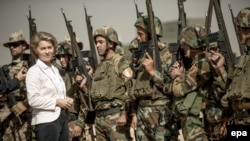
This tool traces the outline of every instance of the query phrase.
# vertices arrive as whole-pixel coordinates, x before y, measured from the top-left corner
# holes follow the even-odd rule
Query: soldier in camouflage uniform
[[[72,58],[72,52],[70,40],[66,40],[60,43],[59,42],[59,47],[57,49],[56,53],[56,57],[59,61],[61,66],[61,68],[57,68],[61,71],[59,71],[65,83],[66,87],[66,95],[74,100],[74,104],[68,110],[69,129],[70,133],[70,140],[73,141],[78,141],[80,140],[79,136],[80,136],[82,132],[82,127],[83,129],[84,125],[82,122],[77,122],[79,113],[81,109],[81,101],[79,95],[80,97],[80,91],[79,93],[78,89],[75,79],[76,73],[74,68],[72,67],[70,67],[70,62]],[[82,48],[82,44],[81,42],[78,44],[80,48]]]
[[[173,83],[163,83],[163,76],[158,72],[153,69],[153,62],[150,56],[148,54],[149,59],[147,64],[144,65],[146,69],[152,77],[153,81],[157,83],[162,87],[164,91],[169,92],[173,92],[176,100],[176,108],[181,119],[181,123],[183,135],[185,140],[189,141],[202,140],[204,141],[208,139],[204,130],[204,116],[202,112],[204,108],[203,103],[205,97],[208,93],[209,85],[209,81],[214,79],[220,83],[222,78],[217,76],[213,76],[212,67],[205,53],[205,49],[206,45],[204,38],[204,28],[198,25],[195,26],[189,26],[183,29],[180,37],[181,47],[184,51],[186,57],[192,58],[192,65],[188,70],[184,70],[183,64],[180,64],[177,62],[173,64],[170,74],[173,79],[174,79]],[[227,75],[224,66],[220,64],[219,69],[223,76],[226,80]]]
[[[141,141],[162,140],[177,140],[178,133],[178,129],[173,126],[173,121],[171,121],[171,117],[172,113],[171,110],[172,100],[172,96],[163,94],[163,91],[154,86],[155,85],[147,71],[141,67],[147,59],[145,55],[141,58],[136,57],[136,55],[131,55],[133,56],[132,61],[135,61],[135,69],[135,85],[132,91],[137,103],[138,103],[135,112],[137,116],[138,120],[137,128],[136,133],[137,140]],[[163,68],[161,72],[164,76],[168,74],[167,68],[171,67],[172,59],[172,55],[169,51],[168,46],[160,41],[160,37],[162,37],[163,31],[161,22],[159,18],[155,16],[154,20],[158,46],[160,54],[160,60]],[[130,49],[134,54],[136,51],[136,44],[140,45],[142,43],[151,40],[150,33],[149,20],[147,16],[143,16],[136,19],[135,26],[137,30],[137,38],[131,42],[132,46]]]
[[[127,119],[126,115],[127,103],[129,103],[130,97],[130,93],[131,89],[133,72],[129,66],[129,62],[122,56],[119,54],[115,53],[116,46],[118,45],[118,36],[116,31],[112,27],[108,26],[104,26],[94,31],[94,39],[97,49],[99,56],[104,57],[98,65],[95,71],[92,82],[92,86],[88,93],[89,93],[93,102],[96,113],[95,125],[96,133],[96,139],[99,141],[106,141],[110,140],[115,141],[129,141],[129,134],[128,129],[126,126]]]
[[[236,22],[238,27],[238,32],[240,39],[240,43],[243,45],[245,54],[240,56],[240,57],[236,65],[233,76],[232,81],[230,84],[226,94],[222,97],[221,102],[224,107],[228,109],[233,109],[233,118],[234,124],[239,125],[250,125],[250,98],[249,87],[250,65],[250,55],[249,57],[250,49],[250,7],[248,7],[239,11],[239,12],[236,18]]]
[[[31,120],[31,112],[26,98],[27,96],[25,83],[21,81],[20,85],[19,90],[12,92],[14,98],[15,98],[16,102],[9,105],[12,112],[5,120],[3,123],[4,133],[3,140],[14,141],[24,141],[31,140],[32,134],[32,129],[30,124]],[[12,56],[12,62],[8,65],[10,78],[13,79],[19,71],[23,69],[25,67],[28,67],[26,61],[21,60],[21,57],[25,50],[29,48],[28,44],[24,38],[24,36],[20,33],[15,32],[11,34],[9,38],[9,42],[4,43],[3,45],[8,48],[9,48]],[[10,99],[7,99],[7,103],[10,102]],[[26,73],[27,68],[26,69],[23,73]]]

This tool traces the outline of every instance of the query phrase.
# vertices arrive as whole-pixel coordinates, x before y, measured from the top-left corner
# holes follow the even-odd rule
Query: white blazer
[[[56,106],[56,99],[60,97],[57,90],[56,85],[54,81],[55,75],[56,74],[59,79],[60,82],[63,83],[63,88],[64,96],[66,96],[65,84],[59,73],[58,69],[54,66],[52,65],[52,69],[54,70],[55,74],[52,73],[51,68],[51,67],[49,67],[40,60],[38,59],[35,65],[30,68],[27,73],[26,78],[27,96],[30,107],[31,105],[32,111],[32,118],[31,125],[36,125],[41,123],[45,123],[55,121],[59,116],[61,111],[60,107]]]

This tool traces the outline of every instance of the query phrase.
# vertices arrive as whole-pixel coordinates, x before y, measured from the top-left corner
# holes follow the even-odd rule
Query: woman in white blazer
[[[65,85],[63,80],[60,75],[58,70],[52,63],[57,44],[57,42],[55,38],[52,34],[44,32],[38,32],[33,38],[30,45],[30,50],[33,56],[37,59],[36,64],[29,69],[27,73],[26,80],[28,101],[30,106],[32,107],[32,120],[31,125],[35,125],[35,130],[36,136],[38,141],[69,141],[69,133],[67,117],[66,111],[73,103],[73,99],[66,97]]]

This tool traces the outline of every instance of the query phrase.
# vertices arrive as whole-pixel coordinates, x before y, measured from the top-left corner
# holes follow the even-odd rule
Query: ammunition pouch
[[[121,111],[121,107],[115,107],[113,108],[112,108],[104,110],[97,110],[96,112],[96,116],[99,117],[104,116],[111,115],[115,113],[120,113]]]
[[[166,114],[167,118],[166,127],[167,128],[170,130],[171,134],[171,135],[175,135],[178,136],[179,134],[178,130],[181,129],[181,125],[180,118],[176,111],[169,109],[169,108],[168,106],[166,110],[167,116]]]
[[[180,99],[176,101],[176,107],[178,112],[183,115],[187,115],[191,114],[196,116],[199,115],[200,111],[202,107],[201,104],[202,106],[202,101],[203,97],[200,95],[196,93],[198,92],[192,92],[188,94],[187,95],[185,98],[180,98]]]

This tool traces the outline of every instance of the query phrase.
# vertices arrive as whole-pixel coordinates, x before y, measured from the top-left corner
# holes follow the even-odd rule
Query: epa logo
[[[246,137],[247,135],[247,131],[231,131],[231,136],[238,138],[239,137]]]

